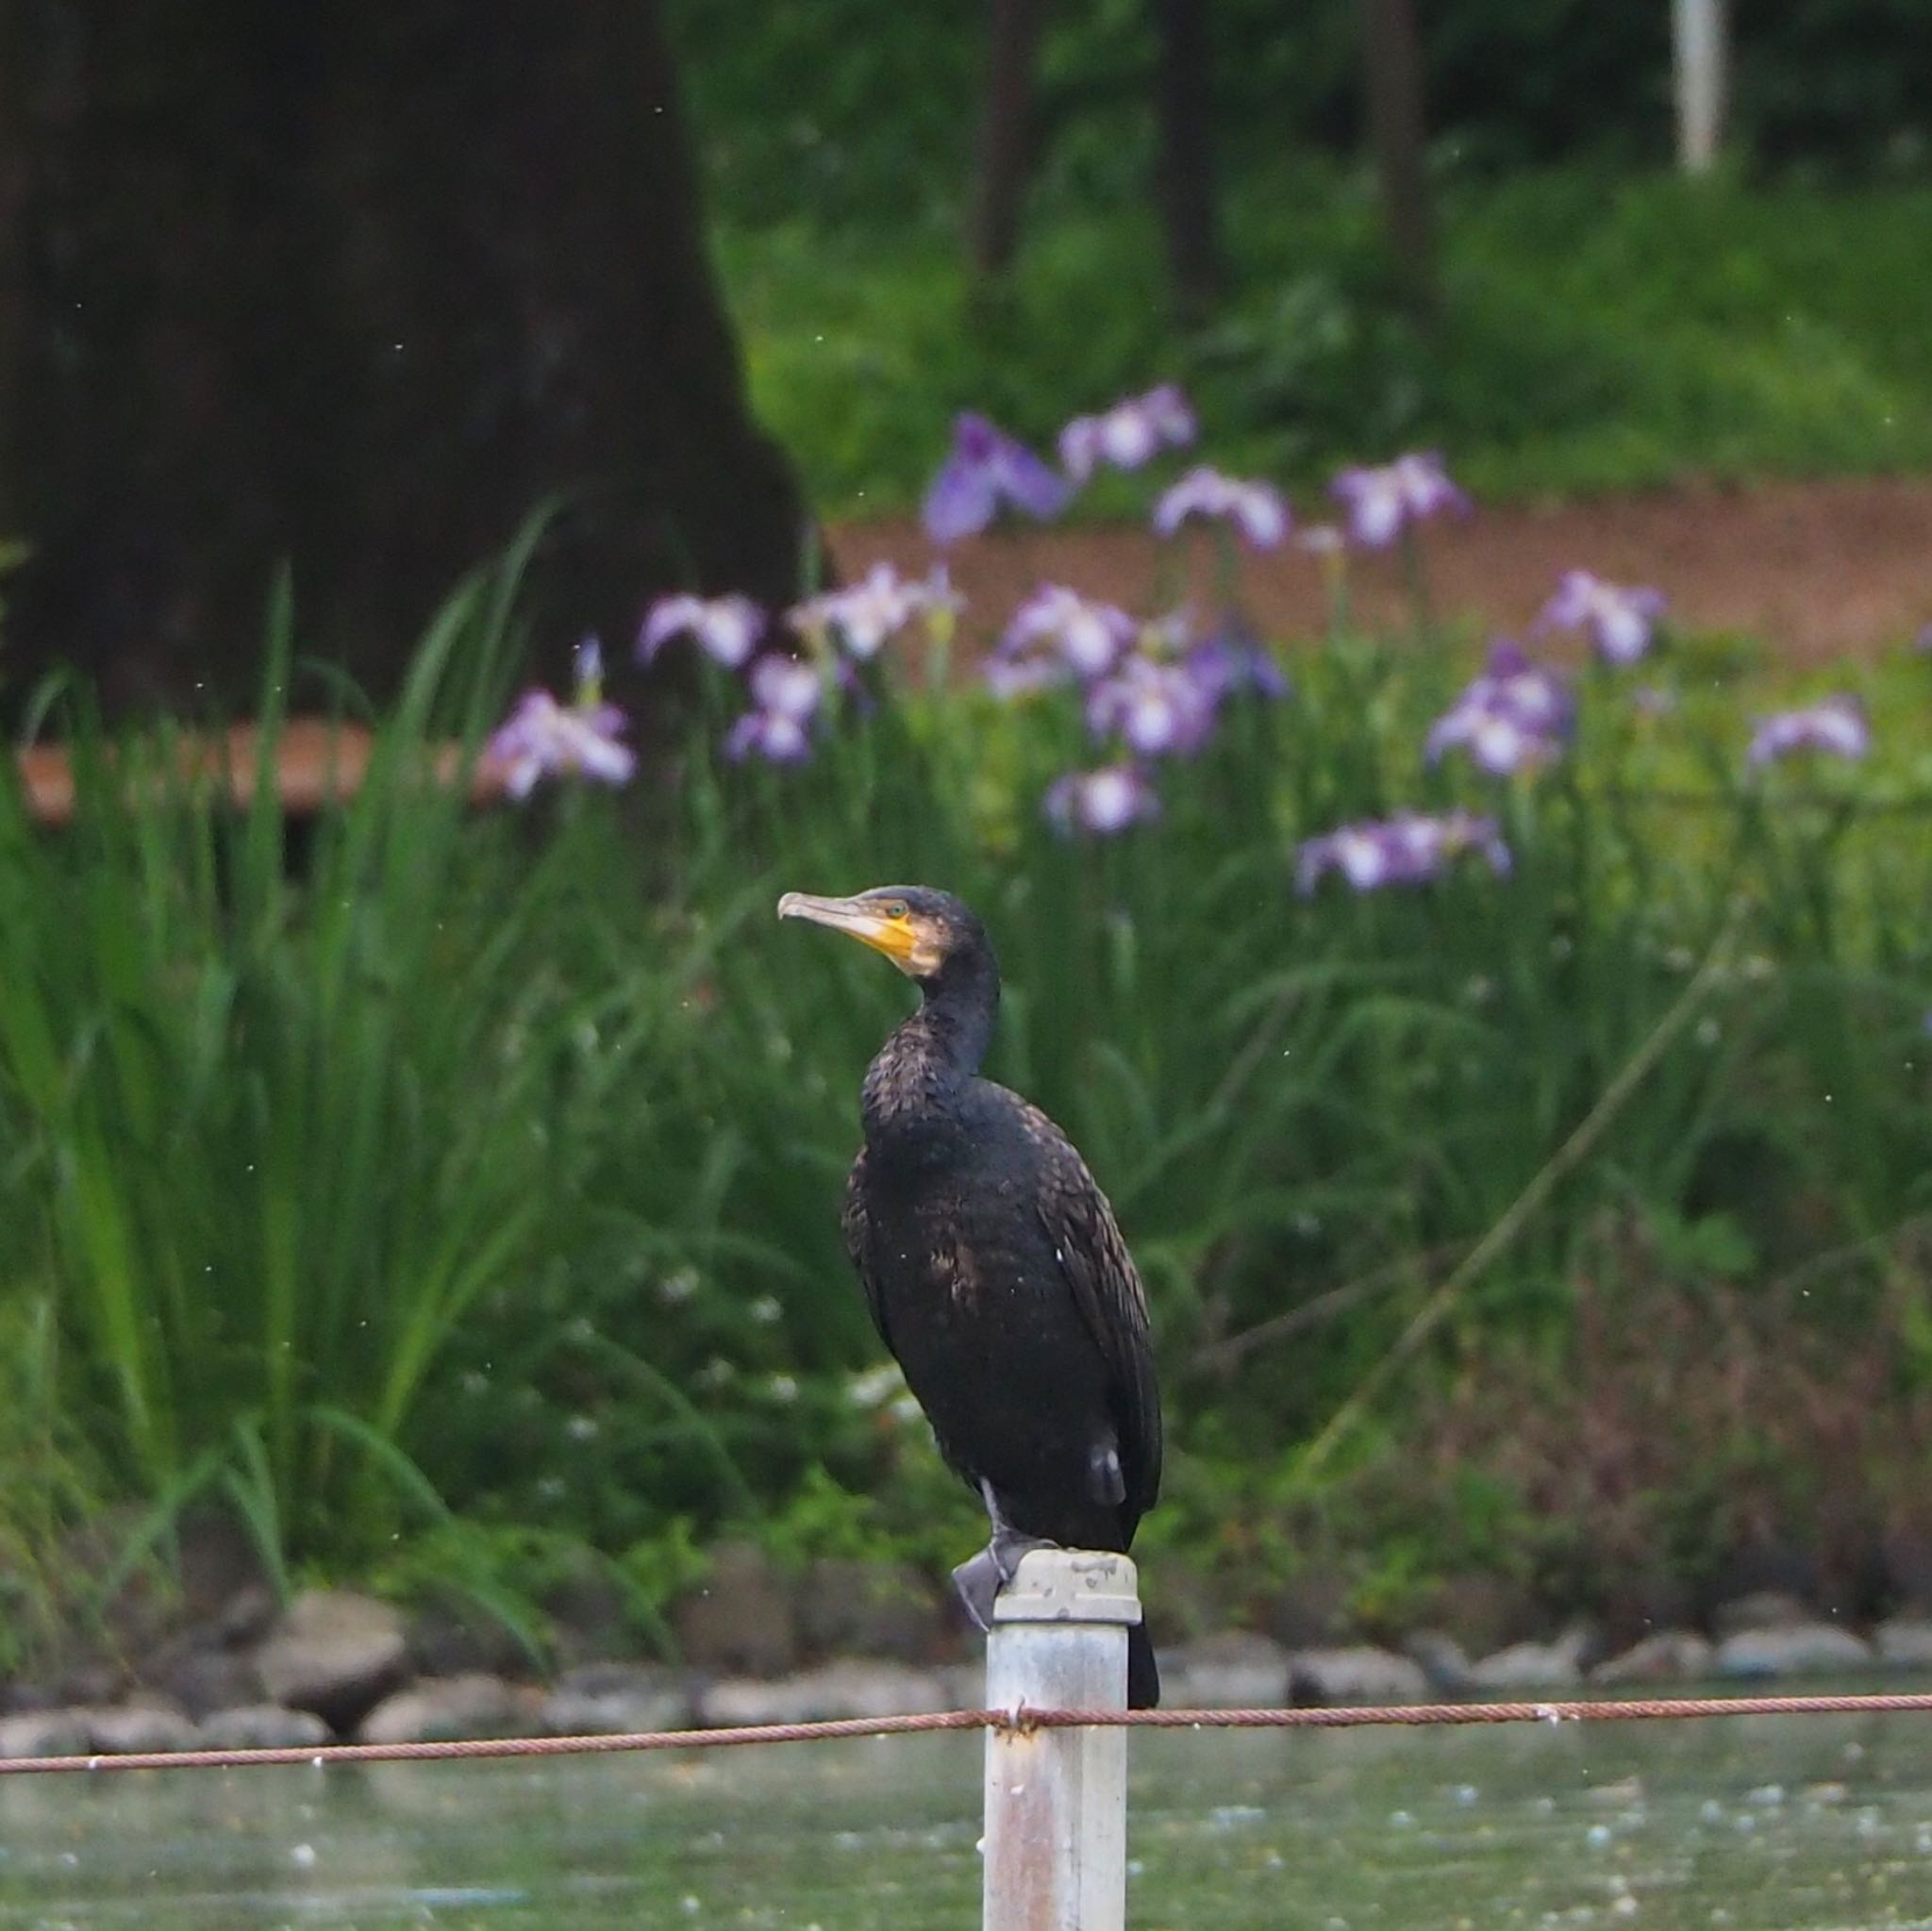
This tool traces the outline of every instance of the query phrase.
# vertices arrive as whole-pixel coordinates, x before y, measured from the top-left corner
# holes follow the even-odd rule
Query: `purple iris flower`
[[[1385,820],[1357,822],[1304,842],[1299,849],[1296,868],[1297,891],[1308,896],[1326,874],[1335,871],[1357,892],[1429,882],[1441,876],[1454,858],[1472,851],[1485,859],[1498,877],[1508,875],[1513,860],[1493,819],[1457,810],[1437,816],[1404,811]]]
[[[1815,752],[1854,759],[1865,757],[1873,745],[1870,725],[1860,703],[1847,695],[1832,695],[1810,706],[1772,715],[1759,721],[1747,752],[1747,761],[1757,767],[1795,753]]]
[[[1647,652],[1667,602],[1661,592],[1653,588],[1617,586],[1581,569],[1567,571],[1538,619],[1537,627],[1581,629],[1589,633],[1599,655],[1608,663],[1622,667],[1635,662]]]
[[[1479,767],[1495,775],[1508,775],[1557,757],[1573,727],[1574,716],[1569,691],[1555,672],[1530,663],[1517,645],[1506,641],[1492,646],[1484,673],[1472,681],[1428,732],[1424,753],[1432,762],[1453,748],[1466,749]]]
[[[755,707],[737,721],[726,737],[725,755],[736,761],[754,752],[774,763],[803,762],[810,753],[810,727],[820,707],[824,688],[819,671],[811,663],[770,653],[754,662],[747,679]]]
[[[903,578],[889,562],[879,561],[858,583],[808,599],[788,614],[800,632],[816,638],[834,633],[849,656],[863,662],[876,656],[886,642],[918,616],[935,623],[949,623],[962,606],[941,564],[924,581]]]
[[[763,611],[750,598],[733,594],[708,600],[685,592],[658,599],[647,612],[638,639],[637,657],[644,665],[652,662],[668,641],[686,634],[693,638],[706,654],[724,668],[737,670],[748,662],[766,624]]]
[[[543,775],[574,775],[611,785],[625,784],[636,772],[637,755],[620,741],[628,724],[620,708],[601,701],[602,653],[595,639],[578,645],[575,662],[578,690],[572,705],[561,705],[548,690],[529,689],[518,698],[508,718],[490,739],[489,752],[505,766],[505,789],[512,798],[524,799]]]
[[[930,488],[923,510],[924,526],[935,542],[946,544],[986,529],[1005,503],[1042,521],[1059,513],[1073,493],[1068,482],[1028,448],[978,413],[966,412],[956,418],[953,448]]]
[[[1198,466],[1164,491],[1155,506],[1151,524],[1158,535],[1172,536],[1186,519],[1199,517],[1229,521],[1251,545],[1257,548],[1274,548],[1287,537],[1291,523],[1288,508],[1279,493],[1267,483],[1231,478],[1208,466]]]
[[[1137,656],[1127,658],[1115,674],[1091,687],[1087,703],[1087,723],[1095,737],[1116,733],[1130,750],[1144,757],[1198,751],[1212,732],[1216,705],[1215,694],[1185,666]]]
[[[1001,639],[992,668],[1003,674],[992,679],[997,689],[1003,679],[1017,679],[1020,689],[1054,680],[1063,670],[1088,684],[1110,672],[1135,641],[1136,624],[1124,610],[1100,600],[1087,598],[1062,585],[1042,585],[1016,609]],[[1045,673],[1029,668],[1043,658],[1050,668]]]
[[[1058,448],[1063,468],[1074,481],[1084,483],[1103,462],[1124,470],[1139,469],[1164,448],[1184,446],[1193,441],[1197,432],[1196,418],[1182,391],[1172,383],[1159,386],[1140,396],[1122,400],[1104,412],[1074,418],[1060,433]]]
[[[1450,508],[1465,514],[1473,508],[1468,497],[1448,478],[1439,453],[1416,451],[1379,467],[1359,466],[1344,469],[1332,480],[1332,492],[1347,508],[1352,539],[1362,547],[1384,547],[1394,541],[1406,527]]]
[[[1140,823],[1159,817],[1159,799],[1140,771],[1127,763],[1063,775],[1049,788],[1044,803],[1045,815],[1064,833],[1079,831],[1097,836],[1114,836]]]
[[[1188,673],[1216,705],[1225,696],[1246,691],[1269,700],[1281,700],[1291,695],[1291,684],[1272,655],[1236,611],[1226,613],[1218,628],[1186,654],[1184,661]]]

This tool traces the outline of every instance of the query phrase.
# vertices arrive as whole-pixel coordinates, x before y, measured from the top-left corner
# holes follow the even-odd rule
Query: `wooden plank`
[[[366,774],[375,741],[369,730],[358,724],[313,719],[291,719],[281,728],[275,780],[284,809],[292,817],[306,817],[355,796]],[[179,741],[180,774],[222,787],[237,805],[246,805],[254,794],[258,758],[256,726],[241,724],[220,734],[184,734]],[[75,786],[68,751],[61,745],[33,745],[17,753],[18,767],[30,813],[42,824],[57,827],[72,824],[75,804]],[[470,774],[469,797],[473,805],[492,805],[506,796],[504,765],[485,753]],[[460,746],[446,742],[435,748],[430,768],[435,782],[446,786],[456,781],[461,763]]]

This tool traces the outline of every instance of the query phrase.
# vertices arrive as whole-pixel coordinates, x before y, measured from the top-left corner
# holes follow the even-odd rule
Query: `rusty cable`
[[[1681,1720],[1724,1717],[1932,1713],[1932,1692],[1863,1692],[1834,1695],[1806,1695],[1212,1709],[1095,1710],[969,1709],[771,1724],[619,1734],[446,1740],[304,1746],[0,1757],[0,1775],[146,1770],[229,1769],[418,1761],[483,1760],[763,1745],[977,1729],[1022,1731],[1063,1727],[1187,1729],[1346,1728]]]

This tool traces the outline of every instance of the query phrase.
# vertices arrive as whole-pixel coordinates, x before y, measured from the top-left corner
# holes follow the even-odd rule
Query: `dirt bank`
[[[1762,636],[1800,665],[1879,652],[1932,623],[1932,477],[1771,483],[1746,488],[1694,486],[1643,495],[1481,509],[1466,522],[1439,524],[1428,534],[1431,582],[1443,613],[1473,618],[1488,630],[1517,631],[1533,617],[1562,570],[1584,566],[1616,581],[1655,584],[1665,591],[1679,621],[1697,628],[1734,629]],[[954,556],[954,576],[977,609],[1002,613],[1042,579],[1144,608],[1156,591],[1158,550],[1155,539],[1136,525],[1011,530],[960,544]],[[1318,567],[1308,556],[1292,550],[1252,558],[1244,575],[1244,597],[1261,627],[1281,635],[1307,634],[1321,624],[1324,608]],[[830,541],[841,572],[850,575],[878,558],[924,571],[931,547],[915,523],[904,519],[839,526]],[[1397,616],[1403,608],[1400,572],[1391,559],[1377,558],[1356,563],[1358,608],[1370,621]]]

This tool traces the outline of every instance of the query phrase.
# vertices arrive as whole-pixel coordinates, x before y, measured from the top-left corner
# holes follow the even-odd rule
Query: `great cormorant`
[[[777,909],[845,932],[883,954],[922,989],[921,1007],[891,1034],[867,1072],[860,1095],[864,1143],[850,1174],[843,1213],[845,1240],[875,1324],[929,1420],[942,1456],[982,1498],[992,1523],[989,1547],[954,1572],[961,1597],[979,1627],[990,1625],[994,1596],[1028,1547],[1042,1543],[1124,1552],[1158,1490],[1163,1439],[1143,1288],[1108,1201],[1072,1143],[1041,1109],[977,1073],[993,1028],[1001,981],[993,951],[977,916],[950,893],[908,886],[877,888],[844,900],[787,892]],[[1158,1702],[1158,1674],[1144,1625],[1129,1631],[1129,1705],[1143,1708]]]

